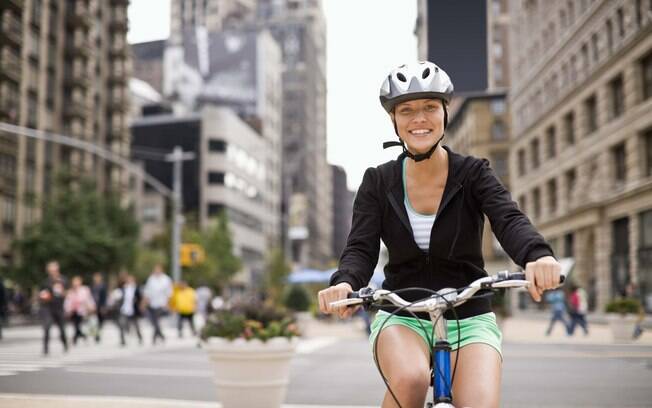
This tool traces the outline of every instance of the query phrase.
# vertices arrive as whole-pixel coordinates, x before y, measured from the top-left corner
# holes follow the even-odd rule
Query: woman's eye
[[[413,111],[411,109],[405,108],[403,109],[401,109],[400,112],[402,114],[409,114]]]
[[[426,106],[425,110],[428,112],[433,112],[437,110],[438,109],[436,105],[430,105]]]

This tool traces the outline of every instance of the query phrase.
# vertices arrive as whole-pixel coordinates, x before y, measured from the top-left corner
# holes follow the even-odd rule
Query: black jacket
[[[520,266],[553,253],[550,247],[512,200],[510,194],[497,179],[487,160],[456,154],[446,147],[449,163],[448,177],[437,215],[431,232],[429,252],[422,251],[416,244],[404,204],[404,191],[402,177],[403,153],[395,160],[366,170],[354,202],[352,225],[346,246],[341,256],[339,268],[331,278],[330,285],[348,281],[355,291],[368,284],[378,259],[381,238],[388,249],[389,260],[384,270],[386,279],[382,287],[391,290],[412,287],[422,287],[434,290],[463,287],[479,277],[486,276],[481,248],[485,213],[489,219],[494,233],[509,256]],[[490,301],[486,298],[472,299],[456,309],[458,318],[470,317],[490,311]],[[400,294],[409,301],[424,298],[424,292]],[[446,313],[448,319],[454,316],[450,313]]]

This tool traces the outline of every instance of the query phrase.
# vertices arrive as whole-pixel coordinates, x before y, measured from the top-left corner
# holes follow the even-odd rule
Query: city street
[[[51,357],[40,357],[40,329],[33,327],[8,329],[0,348],[0,407],[55,407],[92,406],[132,407],[166,406],[217,407],[218,398],[212,385],[211,370],[205,355],[192,338],[177,339],[173,329],[168,327],[166,345],[154,347],[147,341],[145,346],[138,346],[134,338],[127,348],[119,348],[116,330],[109,324],[103,344],[82,343],[63,356],[58,342],[53,342]],[[652,336],[648,331],[638,342],[631,345],[611,345],[606,326],[593,325],[590,337],[567,338],[558,331],[550,337],[538,336],[545,328],[545,320],[519,318],[505,321],[503,407],[652,407]],[[384,387],[373,364],[369,347],[358,322],[325,324],[312,321],[293,361],[290,388],[286,401],[289,406],[340,406],[367,407],[378,406]]]

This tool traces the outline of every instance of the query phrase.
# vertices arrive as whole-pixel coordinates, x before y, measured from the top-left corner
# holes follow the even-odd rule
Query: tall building
[[[279,213],[272,210],[279,200],[272,181],[278,177],[279,168],[269,167],[269,157],[275,154],[267,148],[266,140],[253,128],[230,108],[213,106],[206,104],[198,113],[182,116],[167,113],[144,116],[134,121],[132,128],[134,157],[139,158],[138,151],[170,151],[177,145],[187,152],[195,152],[195,159],[183,163],[183,213],[194,215],[202,228],[207,227],[220,211],[225,211],[230,221],[235,253],[243,259],[244,268],[237,280],[244,284],[261,285],[264,268],[264,257],[268,250],[268,239],[278,227]],[[144,162],[145,170],[166,185],[172,188],[172,165],[167,162],[140,157]],[[153,201],[151,207],[142,207],[142,219],[159,213],[160,204]]]
[[[81,140],[104,146],[117,154],[129,156],[129,135],[126,118],[128,99],[127,83],[130,70],[130,58],[126,40],[128,0],[99,1],[95,0],[12,0],[0,2],[0,121],[68,135]],[[0,134],[0,211],[1,217],[0,252],[5,261],[9,261],[8,242],[40,217],[40,205],[50,192],[53,174],[64,165],[93,176],[101,187],[126,189],[128,179],[125,171],[89,153],[21,136]]]
[[[290,0],[285,2],[259,0],[257,11],[258,24],[268,28],[283,49],[283,166],[284,188],[285,238],[291,242],[292,257],[295,264],[304,266],[325,267],[333,258],[332,247],[333,231],[332,210],[331,171],[326,159],[326,34],[324,14],[320,0]],[[291,205],[305,202],[307,206],[305,225],[292,223],[289,215],[297,212]]]
[[[350,231],[352,218],[352,211],[354,195],[347,187],[347,175],[345,171],[341,166],[331,165],[333,176],[332,178],[333,182],[333,254],[336,259],[340,256],[346,244],[348,236]]]
[[[573,279],[588,290],[590,307],[601,311],[608,300],[625,292],[625,287],[631,283],[637,286],[648,311],[652,309],[652,4],[648,1],[605,0],[583,1],[529,1],[509,1],[512,42],[510,64],[511,83],[510,100],[513,114],[512,143],[510,166],[513,193],[560,256],[574,256],[576,263]]]
[[[170,41],[173,45],[182,43],[184,32],[201,27],[205,28],[209,32],[214,32],[223,31],[235,27],[241,27],[244,22],[253,22],[255,18],[256,0],[172,0],[171,7]]]
[[[133,44],[131,46],[133,54],[133,69],[132,76],[146,82],[158,92],[163,93],[163,58],[167,40],[157,40],[148,42]]]

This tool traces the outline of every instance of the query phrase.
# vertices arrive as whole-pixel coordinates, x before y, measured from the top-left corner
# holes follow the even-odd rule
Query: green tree
[[[291,269],[287,262],[286,263],[285,255],[281,249],[275,248],[268,254],[267,261],[267,271],[265,279],[265,288],[267,292],[267,298],[276,304],[280,302],[287,282],[287,278]]]
[[[44,206],[41,220],[27,229],[23,237],[13,242],[13,248],[19,257],[19,264],[14,270],[14,279],[21,284],[28,285],[37,284],[44,279],[44,264],[51,259],[59,260],[63,274],[69,275],[78,274],[88,278],[96,271],[117,272],[122,268],[132,266],[136,256],[139,227],[131,211],[121,206],[119,194],[109,192],[99,193],[93,181],[63,173],[57,176],[53,195]]]

